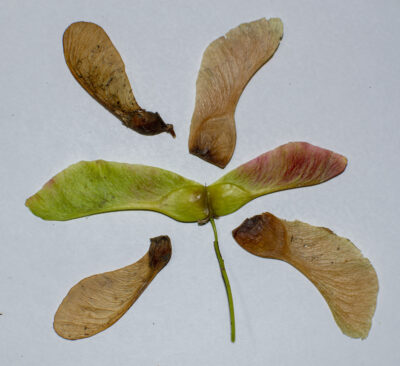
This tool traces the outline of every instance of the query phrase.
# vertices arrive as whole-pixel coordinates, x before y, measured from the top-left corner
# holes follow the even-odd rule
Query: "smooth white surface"
[[[399,0],[271,1],[102,1],[98,0],[38,1],[2,1],[0,11],[1,74],[0,107],[1,252],[0,257],[0,365],[163,365],[400,365],[398,337],[400,288],[399,196],[400,36],[400,4]],[[105,214],[67,222],[46,222],[32,215],[23,202],[55,174],[76,161],[100,159],[158,166],[209,184],[228,171],[258,155],[286,142],[303,140],[342,153],[350,159],[346,173],[323,185],[273,194],[255,200],[233,214],[217,220],[221,249],[232,285],[236,311],[237,343],[229,342],[228,304],[212,245],[211,225],[182,224],[157,213],[135,211]],[[378,304],[370,335],[364,342],[342,335],[321,295],[301,274],[285,263],[257,258],[240,249],[229,233],[245,219],[267,210],[278,216],[328,227],[340,235],[350,238],[374,264],[380,281]],[[238,139],[234,157],[224,172],[187,153],[189,126],[194,104],[196,79],[203,51],[210,42],[238,24],[263,17],[280,17],[284,23],[284,37],[276,54],[253,78],[242,95],[236,113]],[[164,269],[124,317],[109,329],[89,339],[72,342],[58,337],[52,329],[53,314],[70,287],[84,277],[133,263],[147,251],[150,237],[166,233],[172,238],[173,254],[170,264]],[[160,112],[164,120],[175,125],[176,140],[165,134],[146,138],[129,130],[88,95],[73,78],[64,62],[61,39],[65,27],[77,20],[93,21],[102,26],[120,51],[137,100],[146,109]]]

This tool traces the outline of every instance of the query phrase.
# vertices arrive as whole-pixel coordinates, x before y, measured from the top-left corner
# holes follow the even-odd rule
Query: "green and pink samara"
[[[56,220],[63,221],[100,213],[123,210],[150,210],[159,212],[181,222],[194,222],[205,223],[208,219],[228,215],[255,198],[277,191],[314,185],[324,182],[343,172],[347,164],[347,159],[343,156],[328,150],[303,142],[291,142],[261,155],[231,171],[209,186],[205,186],[164,169],[141,165],[110,162],[100,160],[88,162],[84,161],[72,165],[55,176],[39,191],[27,200],[26,204],[34,214],[46,220]]]

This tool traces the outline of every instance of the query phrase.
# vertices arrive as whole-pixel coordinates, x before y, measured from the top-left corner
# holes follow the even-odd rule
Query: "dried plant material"
[[[367,338],[371,326],[371,321],[375,311],[378,288],[378,281],[376,273],[368,259],[364,257],[358,248],[346,238],[339,237],[327,228],[317,227],[298,221],[291,222],[280,219],[269,213],[265,213],[246,220],[237,228],[233,232],[234,239],[246,250],[255,255],[263,257],[283,260],[298,269],[316,286],[327,302],[338,325],[345,335],[355,338]]]
[[[292,142],[265,153],[230,172],[208,187],[209,197],[212,204],[212,211],[215,216],[223,216],[235,211],[254,198],[277,191],[320,184],[342,173],[347,165],[347,159],[343,156],[328,150],[303,142]]]
[[[224,168],[232,157],[236,142],[236,132],[234,116],[237,103],[242,92],[248,82],[258,69],[270,59],[278,47],[283,34],[283,25],[280,19],[275,18],[268,20],[264,19],[242,24],[228,32],[224,37],[220,37],[209,45],[204,53],[196,85],[196,101],[195,108],[191,123],[189,142],[189,152],[219,167]]]
[[[117,50],[103,29],[94,23],[78,22],[70,25],[65,32],[63,38],[64,53],[66,62],[72,74],[85,90],[101,104],[123,122],[124,125],[143,135],[155,135],[166,131],[175,137],[173,126],[164,122],[158,113],[149,112],[141,108],[135,100],[128,78],[125,71],[125,66]]]
[[[41,190],[27,200],[26,204],[35,215],[47,220],[57,220],[61,221],[106,212],[122,210],[150,210],[160,212],[179,221],[188,222],[196,222],[208,217],[206,202],[206,191],[204,186],[169,171],[148,166],[109,162],[99,160],[91,162],[83,161],[69,167],[58,174],[45,184]]]
[[[119,320],[139,297],[154,278],[169,261],[171,256],[171,244],[168,236],[160,236],[151,239],[151,244],[148,252],[136,263],[114,271],[95,275],[82,280],[71,289],[60,305],[55,315],[54,322],[54,330],[63,338],[74,340],[92,336],[106,329]]]

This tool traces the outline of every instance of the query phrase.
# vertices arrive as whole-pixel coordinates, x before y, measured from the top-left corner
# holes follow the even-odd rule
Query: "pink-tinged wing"
[[[272,192],[294,188],[315,185],[326,181],[343,172],[347,164],[347,159],[343,156],[334,152],[303,142],[291,142],[261,155],[245,164],[230,172],[208,187],[210,199],[215,216],[222,216],[234,212],[246,203],[255,198]]]

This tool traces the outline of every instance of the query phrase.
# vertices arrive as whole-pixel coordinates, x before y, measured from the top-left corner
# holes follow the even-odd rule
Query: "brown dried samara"
[[[258,69],[270,59],[278,47],[283,34],[283,25],[280,19],[276,18],[268,20],[264,19],[242,24],[231,30],[223,37],[218,38],[210,44],[204,52],[196,85],[196,102],[190,129],[189,152],[221,168],[225,167],[232,157],[236,142],[236,132],[234,116],[237,103],[242,92],[248,82]]]
[[[54,330],[63,338],[74,340],[92,336],[106,329],[119,320],[138,298],[154,278],[169,261],[172,251],[169,236],[160,236],[151,239],[151,244],[148,252],[136,263],[114,271],[95,275],[84,279],[74,286],[63,300],[54,317]]]
[[[70,25],[66,30],[63,37],[64,56],[69,69],[75,78],[88,93],[113,114],[122,121],[124,125],[143,135],[155,135],[166,131],[175,137],[173,126],[164,122],[158,113],[149,112],[141,108],[136,101],[125,71],[125,66],[119,53],[103,29],[94,23],[84,22],[78,22]]]
[[[299,221],[290,222],[280,219],[269,213],[264,213],[246,220],[237,228],[233,232],[234,238],[244,249],[257,256],[282,260],[290,264],[303,273],[317,288],[324,297],[330,308],[336,322],[344,334],[354,338],[367,338],[371,325],[371,321],[375,311],[378,288],[378,281],[376,273],[368,259],[364,257],[358,248],[346,238],[339,237],[330,230],[323,227],[315,227]]]

